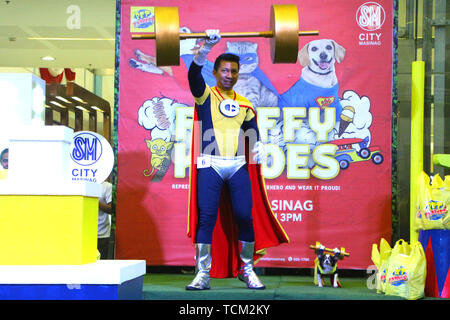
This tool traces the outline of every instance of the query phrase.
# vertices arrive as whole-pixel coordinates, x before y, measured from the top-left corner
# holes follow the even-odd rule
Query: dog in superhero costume
[[[188,235],[196,246],[196,277],[185,289],[190,290],[198,290],[209,289],[209,276],[216,278],[237,277],[243,281],[252,289],[265,289],[253,270],[254,263],[264,254],[265,249],[290,241],[273,213],[268,201],[260,164],[264,157],[264,147],[260,141],[248,143],[255,155],[252,160],[249,151],[245,151],[242,128],[255,131],[257,136],[256,112],[249,101],[232,90],[234,83],[225,77],[221,78],[217,77],[217,86],[209,87],[205,82],[200,72],[206,60],[206,55],[220,38],[217,30],[206,30],[210,37],[194,59],[189,71],[189,80],[195,100],[194,123],[192,134],[189,206]],[[213,221],[210,229],[205,228],[206,207],[211,207]],[[209,129],[214,132],[213,137],[206,142],[205,136]]]
[[[342,108],[339,97],[339,86],[335,68],[335,62],[341,63],[345,55],[345,49],[333,40],[329,39],[321,39],[312,41],[307,44],[299,51],[298,60],[302,67],[302,74],[299,80],[287,91],[281,95],[280,107],[305,107],[308,109],[312,107],[318,107],[322,108],[329,107],[335,108],[336,121],[339,121]]]
[[[325,248],[322,244],[317,252],[317,256],[314,262],[314,284],[323,288],[324,282],[323,276],[328,275],[330,278],[331,285],[336,288],[341,286],[338,275],[337,264],[341,253],[339,249],[335,248],[333,251],[334,255],[324,253]]]

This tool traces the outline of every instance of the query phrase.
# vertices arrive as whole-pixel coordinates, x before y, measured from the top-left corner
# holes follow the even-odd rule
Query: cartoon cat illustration
[[[240,60],[239,80],[234,87],[234,90],[238,93],[248,98],[252,103],[255,108],[262,107],[277,107],[278,103],[278,94],[268,79],[259,68],[259,59],[257,53],[257,44],[250,42],[227,42],[227,52],[239,56]]]
[[[147,177],[152,175],[156,169],[165,173],[170,164],[170,156],[169,152],[173,146],[173,142],[167,142],[163,139],[158,138],[153,140],[149,140],[145,139],[147,146],[150,150],[151,154],[151,158],[150,162],[152,167],[150,173],[148,169],[143,169],[143,175]]]

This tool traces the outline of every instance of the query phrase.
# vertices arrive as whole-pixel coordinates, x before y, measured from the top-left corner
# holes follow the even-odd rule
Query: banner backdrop
[[[291,242],[269,250],[257,265],[263,267],[313,267],[314,253],[308,246],[319,241],[329,248],[342,247],[351,255],[340,263],[341,268],[364,269],[371,265],[371,246],[383,237],[389,241],[391,234],[391,176],[393,0],[364,1],[292,0],[298,7],[301,30],[319,30],[319,36],[304,36],[299,38],[299,59],[297,64],[272,64],[270,56],[269,40],[264,38],[222,39],[207,57],[212,63],[218,54],[227,51],[241,56],[240,78],[234,90],[250,99],[257,110],[259,129],[269,157],[263,167],[267,191],[273,211],[289,236]],[[187,69],[201,42],[194,39],[180,41],[180,66],[160,67],[155,66],[155,40],[132,40],[131,35],[137,32],[154,32],[154,6],[179,6],[181,32],[200,32],[213,28],[223,31],[262,31],[271,29],[269,22],[271,5],[282,1],[244,0],[223,2],[202,0],[192,1],[122,1],[118,9],[120,17],[119,83],[117,155],[118,168],[116,204],[117,224],[117,259],[145,259],[148,265],[194,265],[194,247],[186,235],[192,117],[193,113],[193,99],[188,88]],[[211,73],[204,68],[205,81],[211,86],[216,85]],[[332,72],[322,72],[333,64]]]

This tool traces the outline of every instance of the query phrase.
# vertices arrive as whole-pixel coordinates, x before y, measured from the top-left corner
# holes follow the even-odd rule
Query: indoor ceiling
[[[112,0],[0,0],[0,67],[36,67],[109,69],[114,67],[115,43],[115,23],[116,1]],[[55,61],[42,61],[45,56],[53,56]]]

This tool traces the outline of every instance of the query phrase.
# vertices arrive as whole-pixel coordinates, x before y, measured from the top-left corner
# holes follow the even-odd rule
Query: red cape
[[[240,268],[241,261],[239,255],[239,249],[238,230],[237,225],[234,220],[228,188],[224,186],[221,196],[217,221],[213,232],[212,247],[212,263],[210,276],[214,278],[221,278],[236,277]],[[253,222],[255,237],[255,247],[254,260],[255,262],[266,253],[265,249],[271,247],[290,241],[287,235],[273,213],[267,197],[264,179],[261,173],[261,165],[247,161],[252,188],[253,205],[252,210]],[[195,106],[194,111],[194,123],[192,133],[191,156],[191,162],[189,182],[189,201],[188,226],[187,235],[191,238],[193,243],[195,243],[198,219],[197,194],[197,169],[195,160],[199,154],[200,138],[196,108]],[[248,151],[246,155],[248,161]]]

